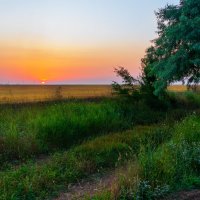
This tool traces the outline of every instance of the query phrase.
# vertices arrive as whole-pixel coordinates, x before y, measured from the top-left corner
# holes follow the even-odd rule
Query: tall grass
[[[74,145],[79,144],[87,139],[112,132],[129,129],[137,125],[146,125],[158,123],[164,121],[167,123],[174,123],[174,121],[179,120],[195,109],[191,108],[183,109],[182,104],[173,110],[154,109],[148,106],[143,101],[135,102],[126,102],[115,99],[107,99],[99,101],[79,101],[75,100],[67,102],[56,102],[37,104],[11,105],[0,106],[0,162],[18,160],[24,160],[28,158],[39,154],[50,153],[60,149],[67,149]]]
[[[35,121],[35,127],[37,127],[37,138],[52,147],[68,147],[75,143],[83,141],[86,138],[120,130],[125,130],[139,124],[149,124],[156,123],[164,119],[165,115],[161,112],[155,112],[149,108],[143,105],[133,104],[124,105],[113,101],[111,102],[106,102],[97,104],[95,103],[89,103],[83,104],[75,103],[59,105],[51,107],[44,114],[39,116]]]
[[[83,102],[78,101],[41,104],[35,104],[20,106],[11,106],[1,107],[0,114],[0,161],[2,162],[6,160],[21,159],[25,159],[31,156],[34,156],[38,154],[52,152],[59,149],[67,149],[71,146],[80,143],[89,138],[116,131],[129,129],[139,124],[150,124],[162,121],[166,118],[166,113],[163,111],[155,111],[142,103],[126,103],[115,100],[106,100],[98,102],[82,101]]]
[[[79,179],[88,176],[92,173],[95,173],[107,168],[113,168],[127,160],[134,159],[139,152],[140,146],[145,145],[147,140],[158,145],[159,144],[167,140],[167,137],[161,137],[158,141],[157,136],[159,132],[166,136],[168,133],[168,127],[159,128],[148,126],[135,128],[134,130],[120,133],[115,133],[108,135],[99,137],[91,141],[86,142],[83,144],[73,148],[68,151],[61,153],[57,153],[50,157],[49,160],[42,164],[25,164],[17,168],[14,168],[0,173],[0,199],[8,200],[13,199],[27,200],[28,199],[48,199],[48,197],[56,195],[58,191],[62,189],[70,183],[75,182]]]
[[[170,100],[176,105],[174,106],[181,108],[185,107],[185,109],[199,109],[200,107],[200,96],[199,92],[195,92],[197,93],[190,91],[187,91],[183,92],[178,92],[180,93],[172,92],[168,92]]]
[[[161,196],[167,192],[181,188],[196,187],[200,187],[200,182],[199,178],[200,172],[199,158],[200,140],[200,118],[198,114],[186,118],[183,122],[177,124],[173,130],[174,123],[186,116],[195,110],[198,113],[199,104],[197,100],[196,106],[192,105],[193,100],[189,103],[183,99],[176,100],[177,96],[170,97],[172,102],[171,109],[165,109],[151,108],[141,101],[137,102],[126,102],[115,99],[98,101],[94,102],[90,101],[55,102],[43,104],[17,105],[0,106],[0,160],[1,168],[5,161],[11,162],[14,159],[24,160],[32,156],[36,156],[42,153],[50,153],[48,160],[38,164],[31,161],[22,165],[11,165],[11,168],[0,171],[0,199],[45,199],[54,195],[70,183],[75,182],[79,179],[107,168],[113,168],[127,160],[137,159],[139,161],[137,174],[139,178],[137,184],[127,184],[125,180],[121,185],[118,195],[119,198],[124,199],[136,197],[140,199],[154,199]],[[128,177],[129,182],[135,178]],[[123,131],[127,129],[133,129],[133,131]],[[158,124],[162,123],[160,129]],[[60,153],[53,153],[58,150]],[[111,133],[117,131],[121,133]]]
[[[154,151],[150,150],[140,157],[142,169],[142,174],[144,179],[148,180],[153,187],[159,184],[162,185],[167,183],[170,187],[174,189],[178,189],[182,187],[193,186],[200,186],[200,117],[194,115],[187,118],[180,124],[175,127],[174,134],[173,138],[171,140]]]
[[[118,183],[118,188],[117,199],[146,199],[150,200],[161,199],[171,192],[174,192],[179,190],[188,189],[200,188],[200,115],[192,115],[183,120],[182,122],[177,124],[174,128],[167,131],[171,132],[171,139],[167,140],[163,143],[159,145],[154,146],[155,140],[149,140],[145,145],[140,147],[140,152],[138,155],[138,168],[137,172],[134,172],[132,177],[130,172],[136,170],[133,167],[128,174],[126,172],[123,177],[123,181]],[[116,193],[115,195],[111,193],[111,195],[116,197]]]

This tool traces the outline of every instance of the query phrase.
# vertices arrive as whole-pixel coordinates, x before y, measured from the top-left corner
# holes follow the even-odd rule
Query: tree
[[[114,93],[125,97],[133,97],[136,99],[134,100],[139,100],[139,93],[140,87],[139,89],[140,81],[137,79],[136,79],[130,75],[129,71],[123,67],[117,67],[119,68],[115,68],[114,72],[118,75],[117,76],[122,78],[122,84],[120,84],[114,81],[113,82],[112,86]]]
[[[145,58],[142,59],[142,62],[143,68],[141,76],[137,78],[137,79],[132,76],[131,75],[128,70],[123,67],[115,68],[115,72],[119,78],[120,77],[122,79],[122,83],[120,84],[116,82],[113,82],[112,86],[115,94],[119,95],[121,97],[125,97],[125,99],[130,100],[133,102],[138,101],[142,101],[146,103],[148,105],[153,108],[166,108],[166,106],[168,106],[165,101],[164,101],[153,94],[154,88],[153,84],[155,80],[155,76],[149,73],[149,69],[150,63],[154,61],[154,51],[152,47],[147,50],[147,54]]]
[[[154,87],[154,94],[161,95],[166,88],[169,84],[177,81],[181,81],[190,85],[199,83],[200,79],[200,4],[199,0],[181,0],[179,5],[168,5],[164,8],[159,10],[156,14],[158,22],[158,37],[153,42],[153,46],[148,49],[145,58],[142,60],[145,66],[143,69],[143,73],[145,73],[147,83]],[[152,78],[155,80],[148,80],[148,78]]]
[[[156,77],[155,75],[151,73],[152,64],[156,61],[157,61],[157,57],[155,53],[155,50],[153,46],[152,46],[146,50],[146,54],[144,58],[142,60],[141,58],[142,69],[142,73],[140,77],[141,81],[141,93],[148,98],[149,96],[154,97],[154,95],[153,93],[155,89],[154,86],[155,80],[156,82]]]

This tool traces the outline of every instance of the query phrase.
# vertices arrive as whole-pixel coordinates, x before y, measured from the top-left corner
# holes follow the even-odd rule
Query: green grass
[[[169,112],[154,110],[150,108],[143,103],[126,103],[116,100],[104,100],[99,102],[81,101],[74,101],[70,102],[65,102],[41,104],[36,104],[1,106],[0,113],[0,163],[12,160],[25,160],[28,158],[41,154],[54,152],[55,150],[67,149],[74,145],[80,144],[80,143],[89,138],[96,137],[103,134],[107,134],[111,132],[119,131],[129,129],[137,125],[146,125],[160,122],[168,118],[175,118],[186,114],[180,110],[173,117],[169,110]]]
[[[173,138],[168,142],[158,148],[154,151],[150,150],[143,155],[141,155],[141,159],[142,173],[144,179],[148,180],[154,188],[157,184],[161,185],[166,184],[170,186],[174,189],[178,189],[183,187],[192,186],[196,186],[200,187],[200,117],[195,115],[192,116],[187,118],[180,124],[175,127]]]
[[[192,94],[184,93],[176,94],[170,93],[170,103],[168,108],[152,108],[146,105],[143,101],[135,102],[124,101],[117,99],[104,99],[100,101],[81,101],[74,100],[67,102],[57,102],[33,104],[15,105],[0,105],[0,199],[4,200],[47,199],[58,194],[58,192],[66,188],[68,184],[75,182],[80,179],[109,168],[114,168],[130,160],[134,160],[138,166],[137,170],[130,165],[130,171],[134,169],[134,176],[127,176],[125,172],[123,181],[119,183],[118,194],[113,194],[108,191],[99,196],[98,194],[94,199],[100,199],[118,197],[118,199],[126,199],[136,197],[150,199],[155,199],[164,195],[168,192],[174,191],[184,188],[200,187],[200,182],[199,178],[200,172],[199,158],[200,140],[200,125],[199,108],[200,102],[198,94]],[[44,161],[37,163],[37,157],[41,155],[47,157]],[[135,181],[135,175],[138,175],[138,181]],[[186,117],[194,112],[196,113],[189,117]],[[125,131],[128,129],[133,129],[130,131]],[[187,118],[180,122],[184,117]]]
[[[140,152],[138,155],[138,169],[136,170],[130,164],[130,172],[125,172],[118,184],[118,193],[114,194],[111,192],[107,191],[110,195],[113,200],[117,195],[117,199],[147,199],[149,200],[160,199],[164,197],[169,193],[187,189],[195,189],[200,188],[200,116],[195,114],[188,117],[181,122],[176,124],[174,128],[167,131],[171,132],[171,139],[167,140],[156,147],[154,146],[155,140],[151,140],[145,145],[140,148]],[[102,199],[101,194],[97,198]]]
[[[50,196],[56,195],[58,191],[68,184],[74,182],[78,179],[88,176],[92,173],[95,173],[107,168],[112,168],[128,159],[133,159],[139,151],[141,145],[145,145],[147,141],[150,141],[156,145],[159,145],[169,138],[168,133],[169,132],[167,127],[160,128],[145,126],[147,127],[140,127],[136,128],[132,131],[117,133],[99,137],[91,141],[89,141],[79,146],[73,148],[68,151],[61,153],[57,153],[49,158],[48,162],[39,165],[31,163],[22,165],[22,166],[16,169],[14,168],[0,173],[0,199],[18,199],[22,200],[33,199],[45,199]]]
[[[191,91],[187,91],[183,92],[178,92],[180,93],[172,92],[168,92],[170,98],[176,105],[176,106],[181,108],[185,107],[185,109],[196,109],[200,108],[200,96],[199,92],[197,93],[195,93]]]

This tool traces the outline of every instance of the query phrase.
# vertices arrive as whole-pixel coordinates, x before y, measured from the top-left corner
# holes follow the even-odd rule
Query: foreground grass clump
[[[194,115],[187,118],[180,124],[176,126],[174,131],[174,135],[171,141],[165,144],[160,147],[155,151],[150,151],[145,155],[141,157],[142,174],[144,179],[146,179],[150,182],[152,186],[156,186],[158,184],[166,184],[170,185],[173,189],[178,189],[182,187],[192,186],[196,186],[200,187],[200,117]]]
[[[126,130],[138,124],[150,124],[162,121],[166,118],[166,113],[163,111],[155,111],[142,103],[125,103],[114,99],[110,100],[104,100],[95,102],[87,101],[80,101],[64,102],[40,104],[20,105],[12,105],[2,106],[0,112],[0,162],[16,159],[22,160],[43,153],[50,153],[60,149],[67,149],[71,146],[82,142],[88,138],[116,131]]]
[[[98,103],[90,102],[81,103],[59,104],[55,106],[49,108],[46,112],[36,118],[34,126],[36,127],[37,137],[43,145],[52,148],[67,148],[74,144],[81,142],[85,139],[103,134],[130,129],[136,125],[147,125],[155,123],[162,121],[166,118],[166,113],[163,111],[156,111],[147,106],[143,103],[131,102],[122,102],[113,98],[112,100],[104,101]]]
[[[175,103],[177,107],[182,108],[184,108],[188,110],[189,109],[195,109],[195,110],[200,108],[200,93],[198,92],[187,91],[183,92],[174,92],[170,91],[172,92],[168,92],[169,97],[173,103]]]
[[[88,176],[92,173],[95,173],[107,168],[112,168],[128,159],[133,159],[139,152],[140,146],[145,145],[147,141],[150,141],[157,146],[170,138],[167,127],[159,128],[146,126],[136,128],[132,131],[121,133],[112,134],[100,137],[73,148],[66,152],[62,153],[57,153],[51,157],[50,157],[48,161],[42,164],[31,164],[33,163],[26,164],[16,169],[14,168],[8,171],[0,172],[0,199],[18,199],[22,200],[29,199],[45,199],[50,196],[54,196],[60,190],[69,183],[75,182],[79,179]]]
[[[150,141],[147,145],[143,146],[142,147],[138,156],[138,169],[136,173],[134,167],[130,166],[130,172],[126,172],[120,179],[118,186],[117,193],[110,192],[111,198],[109,199],[147,199],[151,200],[158,199],[165,197],[168,193],[176,191],[185,189],[200,188],[200,116],[194,115],[188,117],[179,124],[177,124],[172,132],[172,137],[171,139],[156,147],[156,148],[151,145],[154,141]],[[101,198],[101,195],[98,197]]]

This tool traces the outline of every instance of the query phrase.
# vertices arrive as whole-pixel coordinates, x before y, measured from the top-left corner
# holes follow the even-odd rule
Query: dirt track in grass
[[[109,171],[102,174],[95,174],[91,176],[87,179],[84,179],[75,184],[73,184],[69,185],[66,192],[61,193],[59,197],[54,200],[80,200],[84,198],[85,197],[91,198],[95,195],[105,190],[105,189],[108,190],[110,189],[117,179],[117,173],[114,171]]]
[[[173,194],[163,200],[200,200],[200,190],[193,190],[191,191],[181,191],[177,193]]]

